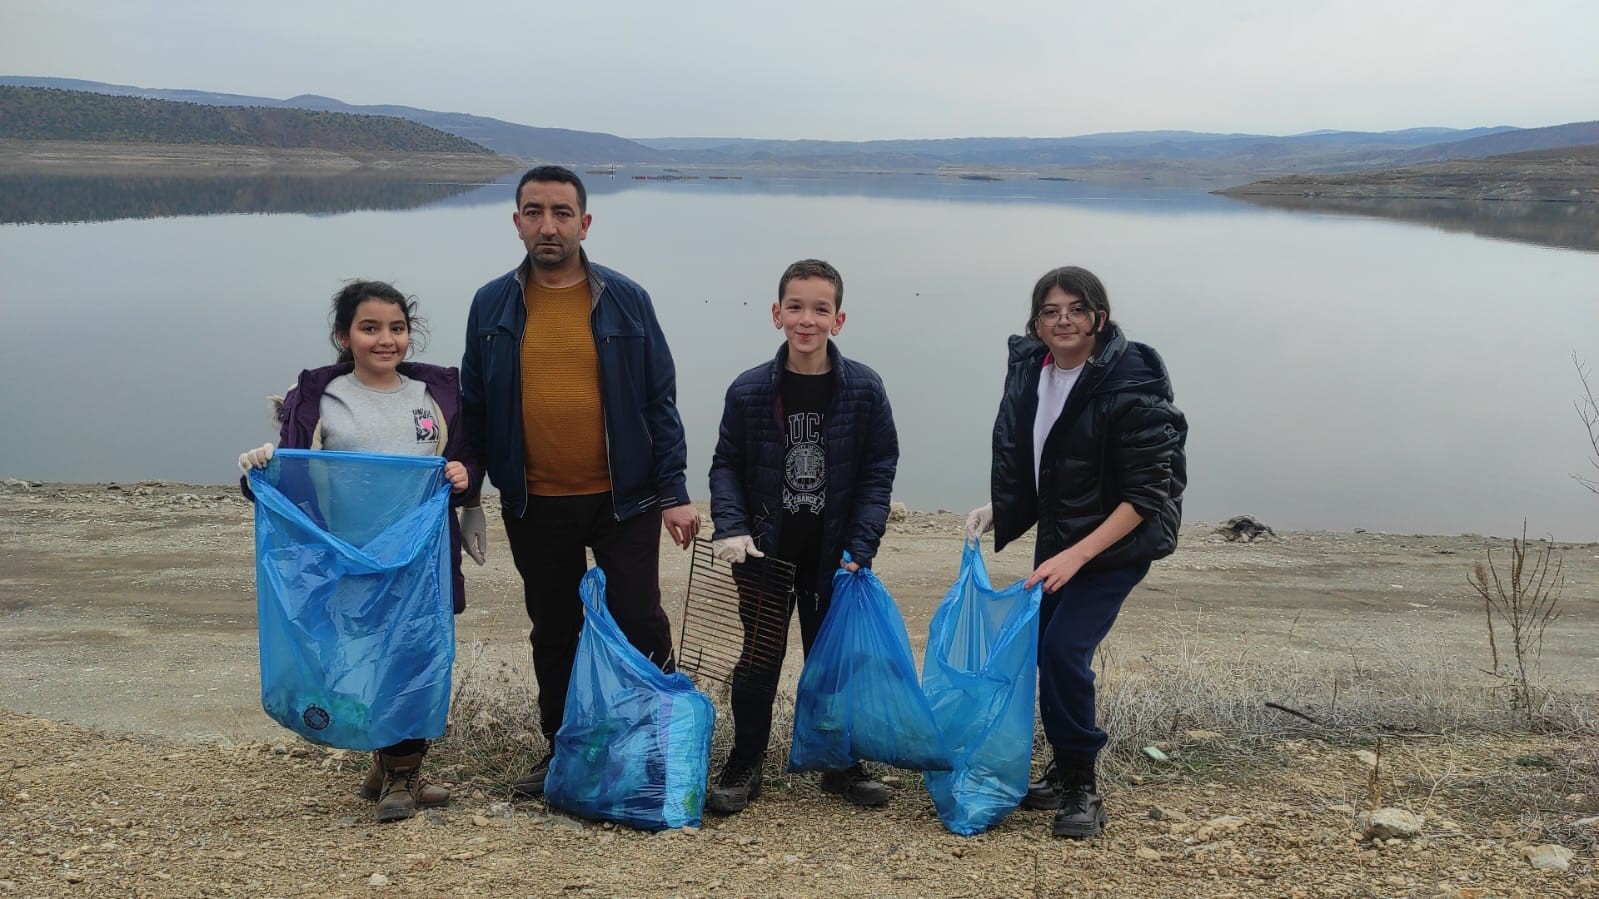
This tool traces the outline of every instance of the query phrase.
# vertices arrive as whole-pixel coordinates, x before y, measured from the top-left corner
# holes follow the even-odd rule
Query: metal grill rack
[[[697,677],[729,684],[741,660],[746,661],[746,669],[770,672],[769,676],[750,676],[750,682],[776,686],[792,610],[795,567],[789,563],[768,557],[751,557],[736,567],[714,557],[711,541],[699,537],[693,547],[677,661],[679,668]]]

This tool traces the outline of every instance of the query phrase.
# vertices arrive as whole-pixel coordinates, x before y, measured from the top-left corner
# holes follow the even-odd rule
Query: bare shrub
[[[1564,584],[1563,555],[1556,557],[1553,541],[1544,541],[1539,549],[1529,557],[1525,522],[1522,537],[1511,541],[1511,558],[1503,574],[1489,549],[1485,561],[1477,562],[1468,576],[1468,584],[1482,597],[1491,653],[1491,675],[1507,679],[1511,691],[1513,707],[1519,710],[1530,726],[1538,711],[1538,691],[1533,681],[1546,630],[1560,615],[1560,595]],[[1509,631],[1512,671],[1502,673],[1495,629],[1495,620]]]
[[[1594,454],[1588,458],[1595,471],[1599,471],[1599,401],[1589,380],[1589,370],[1574,353],[1572,358],[1582,385],[1582,395],[1576,402],[1577,411],[1583,423]],[[1572,475],[1575,479],[1590,491],[1599,494],[1599,482],[1580,475]]]

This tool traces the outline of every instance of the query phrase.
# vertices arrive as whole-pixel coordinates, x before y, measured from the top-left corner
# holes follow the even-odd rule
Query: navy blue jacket
[[[830,340],[827,350],[836,381],[833,399],[825,414],[824,435],[828,466],[822,526],[823,551],[818,568],[818,595],[830,597],[833,574],[844,551],[863,567],[870,567],[885,530],[899,450],[890,404],[878,373],[843,356]],[[718,442],[709,471],[714,539],[749,534],[763,552],[774,552],[780,545],[782,517],[781,488],[784,475],[784,413],[781,407],[780,378],[789,349],[786,342],[772,361],[742,372],[727,389]]]
[[[1033,472],[1033,432],[1038,384],[1044,367],[1053,364],[1046,346],[1033,337],[1012,336],[1004,392],[994,428],[991,486],[996,552],[1037,524],[1036,559],[1043,560],[1073,545],[1099,526],[1121,502],[1129,502],[1143,518],[1138,527],[1085,565],[1087,569],[1108,569],[1170,556],[1176,547],[1186,476],[1187,419],[1173,403],[1174,393],[1164,362],[1152,347],[1128,340],[1114,321],[1101,336],[1045,441],[1037,484]]]
[[[621,521],[649,511],[687,504],[685,433],[675,405],[675,367],[648,293],[634,281],[613,270],[592,263],[583,255],[592,298],[590,324],[597,352],[614,514]],[[463,424],[476,456],[502,495],[502,506],[519,517],[526,511],[527,495],[521,387],[521,349],[527,318],[523,284],[530,267],[525,259],[521,266],[478,289],[469,311],[460,377]]]

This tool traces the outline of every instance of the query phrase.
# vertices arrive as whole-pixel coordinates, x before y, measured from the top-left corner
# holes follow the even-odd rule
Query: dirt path
[[[1371,777],[1349,743],[1306,737],[1173,737],[1174,767],[1124,763],[1107,782],[1113,826],[1103,839],[1078,845],[1049,839],[1046,813],[1020,812],[988,835],[963,839],[945,833],[913,774],[900,777],[886,813],[839,808],[804,778],[785,778],[769,765],[769,792],[748,812],[693,832],[654,836],[574,821],[531,804],[507,805],[504,782],[454,763],[439,775],[455,782],[458,800],[450,809],[380,830],[353,791],[363,759],[300,744],[260,713],[256,667],[250,507],[229,488],[153,484],[9,486],[0,491],[0,851],[0,896],[91,895],[818,895],[1437,896],[1598,895],[1592,826],[1575,823],[1598,814],[1599,747],[1578,737],[1388,736],[1382,798],[1425,815],[1424,837],[1388,845],[1359,838],[1353,813],[1367,805]],[[1336,707],[1343,671],[1393,671],[1395,680],[1486,665],[1480,604],[1464,584],[1468,564],[1505,541],[1474,537],[1299,533],[1261,544],[1224,543],[1196,524],[1129,602],[1106,656],[1118,671],[1162,673],[1189,657],[1247,660],[1255,676],[1279,677],[1284,699],[1318,711]],[[958,563],[960,518],[914,513],[892,525],[876,569],[898,599],[917,647]],[[1599,545],[1565,547],[1566,613],[1546,635],[1541,673],[1550,683],[1589,692],[1599,680]],[[489,565],[469,571],[469,609],[457,622],[462,655],[525,672],[525,615],[502,535],[492,534]],[[1523,850],[1553,840],[1577,851],[1566,872],[1535,871]],[[666,550],[662,585],[675,617],[687,577],[683,554]],[[996,581],[1024,574],[1032,547],[1020,546],[990,560]],[[1178,818],[1149,818],[1150,807],[1178,812]]]

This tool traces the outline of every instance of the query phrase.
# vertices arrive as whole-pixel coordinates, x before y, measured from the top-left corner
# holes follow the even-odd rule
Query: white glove
[[[485,515],[481,505],[462,507],[460,518],[461,544],[463,551],[479,565],[485,564],[486,536]]]
[[[251,449],[240,455],[238,461],[238,465],[242,473],[247,473],[252,469],[258,469],[265,468],[273,455],[274,448],[272,444],[268,443],[257,448]]]
[[[994,529],[992,504],[989,503],[970,512],[966,520],[965,532],[967,541],[975,541]]]
[[[762,558],[764,554],[757,549],[753,538],[748,535],[739,535],[716,540],[712,544],[714,557],[733,564],[740,564],[746,561],[746,557]]]

